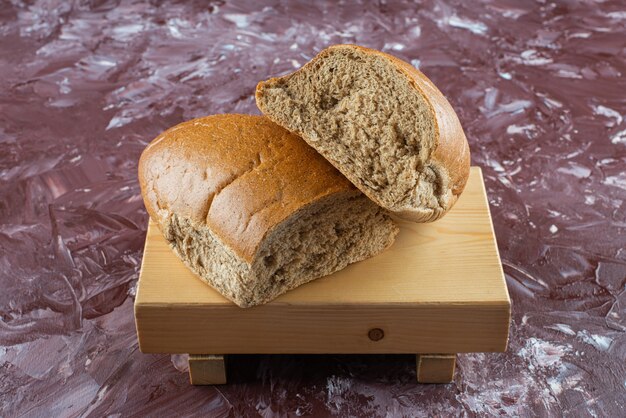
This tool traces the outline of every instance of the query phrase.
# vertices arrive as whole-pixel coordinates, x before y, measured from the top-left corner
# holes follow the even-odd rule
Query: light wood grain
[[[192,385],[207,385],[226,384],[226,372],[225,359],[223,355],[190,355],[188,360],[189,368],[190,381]]]
[[[432,354],[426,354],[424,355],[417,355],[416,362],[417,368],[416,373],[418,383],[450,383],[453,378],[455,369],[456,359],[456,355]]]
[[[172,252],[154,224],[150,222],[135,307],[140,349],[145,352],[188,353],[426,353],[450,353],[474,351],[504,351],[507,341],[510,304],[495,241],[480,169],[472,168],[467,188],[452,211],[444,218],[430,225],[399,222],[401,231],[395,244],[381,255],[350,266],[342,271],[302,286],[265,305],[244,309],[237,307],[190,272]],[[384,330],[384,339],[371,341],[367,334],[372,327]]]

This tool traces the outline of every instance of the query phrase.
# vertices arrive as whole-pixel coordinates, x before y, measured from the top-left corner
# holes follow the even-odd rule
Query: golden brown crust
[[[452,207],[464,189],[469,176],[470,166],[470,152],[468,143],[459,120],[453,108],[444,96],[424,74],[409,64],[391,55],[375,50],[355,45],[341,44],[328,47],[294,73],[260,82],[257,86],[256,91],[257,104],[262,112],[273,120],[278,123],[263,107],[261,98],[265,87],[284,82],[295,74],[306,70],[334,49],[347,48],[382,57],[388,60],[403,74],[408,78],[410,83],[431,107],[432,113],[436,122],[436,137],[430,156],[431,162],[445,170],[449,179],[446,194],[446,205],[440,210],[435,211],[418,208],[405,208],[398,210],[386,207],[400,217],[419,222],[429,222],[440,218]],[[378,204],[384,206],[381,201],[373,191],[361,188],[364,193]],[[301,136],[311,144],[307,137],[301,132],[296,132]],[[338,167],[349,179],[350,174]]]
[[[262,116],[238,115],[209,116],[182,123],[168,130],[155,139],[142,154],[139,164],[139,179],[146,207],[150,215],[162,225],[169,213],[175,213],[197,223],[205,223],[218,238],[244,260],[251,263],[260,244],[270,231],[286,218],[312,202],[338,192],[356,191],[353,185],[322,157],[299,138]]]

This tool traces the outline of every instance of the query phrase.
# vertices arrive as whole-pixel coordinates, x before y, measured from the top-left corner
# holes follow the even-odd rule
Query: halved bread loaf
[[[469,174],[470,156],[468,144],[456,114],[441,92],[423,74],[407,63],[385,53],[352,45],[337,45],[321,51],[315,58],[293,74],[259,83],[256,92],[257,105],[265,115],[287,129],[300,135],[376,203],[404,218],[419,222],[433,221],[444,215],[453,205],[463,190]]]
[[[216,115],[185,122],[170,129],[155,139],[142,154],[139,165],[139,179],[146,207],[175,251],[188,267],[226,297],[243,308],[267,302],[281,294],[302,284],[344,268],[349,264],[376,255],[392,244],[398,229],[384,211],[362,194],[328,162],[299,138],[264,117],[241,115]]]

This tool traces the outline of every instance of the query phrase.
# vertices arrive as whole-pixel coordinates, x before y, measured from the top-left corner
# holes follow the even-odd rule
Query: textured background
[[[505,414],[512,415],[624,416],[626,399],[626,100],[626,5],[622,2],[536,2],[490,1],[468,5],[459,1],[310,3],[225,1],[184,3],[112,1],[1,0],[0,19],[0,416],[84,416],[160,414],[175,415],[203,412],[213,416],[327,415],[400,416]],[[416,65],[440,87],[457,110],[471,144],[473,164],[483,167],[505,273],[514,306],[508,353],[460,355],[454,384],[434,386],[416,385],[413,356],[236,356],[229,369],[231,384],[220,387],[189,387],[183,356],[143,355],[137,350],[132,307],[147,219],[136,179],[136,162],[141,151],[160,131],[183,120],[218,112],[257,113],[252,95],[257,80],[293,71],[324,47],[334,43],[354,43],[387,51]]]

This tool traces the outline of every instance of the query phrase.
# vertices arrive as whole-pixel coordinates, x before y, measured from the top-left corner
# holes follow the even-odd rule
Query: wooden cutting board
[[[135,305],[136,324],[141,352],[149,353],[227,354],[250,353],[444,353],[505,351],[510,315],[510,303],[497,248],[481,171],[473,166],[466,190],[450,213],[439,221],[428,224],[399,223],[401,230],[394,245],[379,256],[352,265],[341,271],[299,287],[265,305],[244,309],[237,307],[188,270],[170,249],[153,221],[149,225]]]

